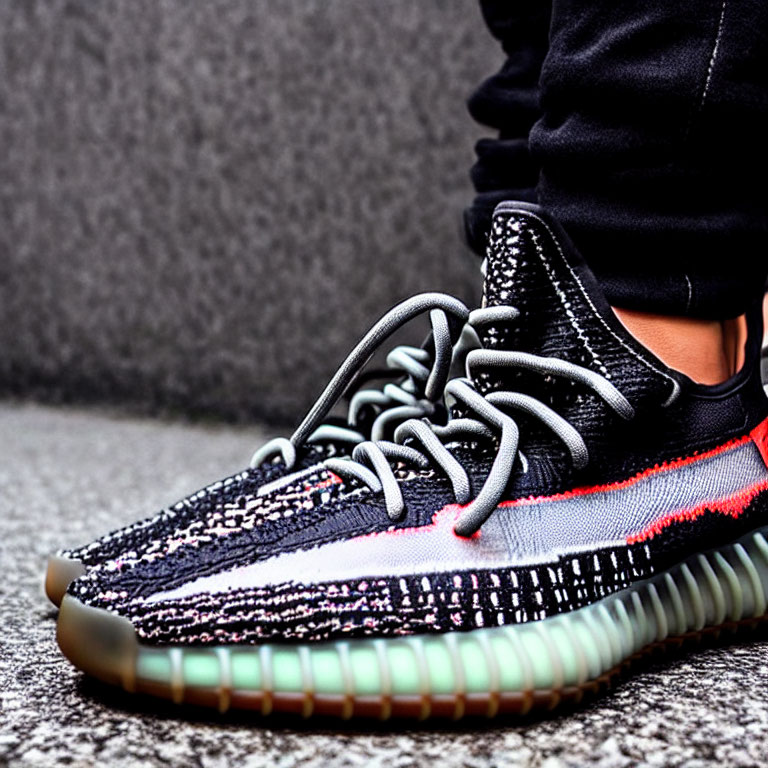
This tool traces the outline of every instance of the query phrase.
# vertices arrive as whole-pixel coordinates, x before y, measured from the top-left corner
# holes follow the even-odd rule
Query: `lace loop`
[[[513,367],[553,376],[565,378],[584,385],[593,391],[622,418],[628,420],[634,417],[634,409],[626,398],[608,379],[592,370],[558,358],[539,356],[525,352],[501,350],[480,349],[471,351],[467,354],[466,363],[468,372],[480,367]]]
[[[583,439],[576,429],[566,420],[546,405],[532,397],[521,393],[507,392],[493,392],[485,396],[489,403],[509,409],[516,409],[538,419],[563,441],[570,453],[572,462],[576,469],[583,469],[587,464],[589,459],[588,450]]]
[[[439,438],[431,428],[424,421],[410,420],[400,425],[395,433],[395,442],[403,442],[412,438],[420,443],[425,454],[436,464],[442,468],[452,485],[453,493],[457,503],[464,504],[468,502],[471,496],[471,489],[469,479],[463,468],[456,458],[449,452],[445,450]]]
[[[454,346],[469,315],[469,309],[460,301],[443,293],[423,293],[401,302],[381,318],[354,348],[290,438],[277,438],[268,442],[253,454],[250,465],[255,467],[280,457],[289,471],[295,465],[298,447],[305,444],[332,441],[362,443],[366,438],[355,428],[362,408],[373,405],[382,409],[372,425],[372,438],[381,439],[394,422],[434,414],[434,401],[440,399],[450,371]],[[349,428],[321,423],[350,384],[383,342],[408,321],[428,311],[433,331],[423,349],[400,345],[388,355],[387,362],[390,367],[404,371],[406,379],[399,384],[389,383],[382,390],[364,390],[355,394],[351,400],[347,420]]]
[[[425,464],[439,468],[449,480],[456,502],[466,504],[453,527],[458,536],[468,536],[475,534],[496,508],[505,492],[518,459],[526,472],[527,462],[519,450],[520,430],[514,419],[502,409],[521,411],[537,420],[563,442],[576,469],[583,469],[589,461],[587,446],[579,433],[570,423],[551,408],[530,395],[502,390],[481,395],[467,378],[454,378],[445,385],[445,396],[460,404],[464,411],[473,415],[451,419],[446,426],[437,426],[421,420],[405,420],[395,431],[395,442],[363,443],[355,449],[352,461],[333,461],[333,468],[339,475],[356,479],[375,491],[382,490],[388,515],[397,520],[404,512],[403,496],[390,460],[406,461],[423,468]],[[589,388],[621,418],[628,419],[634,417],[634,410],[628,400],[606,377],[580,365],[559,359],[506,350],[480,349],[467,353],[466,368],[469,375],[478,368],[520,368],[577,382]],[[482,487],[471,502],[470,482],[466,470],[446,446],[459,440],[496,440],[496,454]],[[494,307],[472,311],[468,323],[477,326],[517,319],[520,315],[513,307]],[[410,453],[397,452],[396,446],[407,447]],[[373,482],[367,481],[371,474],[376,475]],[[412,448],[414,442],[421,450]]]
[[[401,423],[409,419],[416,419],[426,416],[431,416],[434,412],[434,404],[427,400],[421,400],[415,402],[413,406],[407,406],[393,407],[388,409],[378,416],[374,422],[371,429],[371,440],[376,441],[382,440],[390,428],[390,423]]]

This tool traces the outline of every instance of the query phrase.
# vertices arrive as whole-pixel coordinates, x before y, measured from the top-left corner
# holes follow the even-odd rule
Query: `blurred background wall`
[[[0,394],[62,401],[119,403],[134,409],[284,422],[300,415],[367,325],[398,300],[420,290],[439,288],[473,302],[479,293],[477,263],[461,243],[459,214],[472,195],[468,177],[474,141],[481,135],[463,106],[472,88],[501,64],[501,54],[485,30],[476,3],[464,0],[5,0],[0,5]]]

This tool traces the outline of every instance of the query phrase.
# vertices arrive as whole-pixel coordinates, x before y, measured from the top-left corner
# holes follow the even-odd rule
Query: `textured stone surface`
[[[394,302],[421,289],[443,289],[466,298],[479,292],[474,259],[465,252],[459,236],[460,211],[470,198],[468,171],[478,130],[463,105],[472,87],[499,65],[502,55],[484,29],[477,5],[466,0],[279,0],[102,0],[3,0],[0,11],[0,392],[29,393],[48,399],[129,402],[140,407],[216,413],[232,417],[295,418],[357,337]]]
[[[764,766],[768,755],[768,641],[749,637],[728,648],[714,647],[655,661],[582,709],[537,721],[415,726],[362,724],[340,728],[337,723],[262,718],[253,715],[221,717],[208,711],[178,708],[165,702],[134,698],[85,680],[58,652],[54,641],[55,613],[41,592],[44,555],[60,545],[78,543],[169,502],[189,490],[241,466],[264,435],[262,430],[211,428],[118,418],[95,412],[0,404],[0,567],[0,766],[105,765],[123,768],[130,766],[192,765],[207,768],[281,766],[409,768],[433,763],[442,766],[520,766],[624,768],[638,766],[701,768],[705,766]]]

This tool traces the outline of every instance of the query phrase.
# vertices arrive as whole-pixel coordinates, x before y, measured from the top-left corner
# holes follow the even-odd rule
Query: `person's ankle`
[[[723,321],[714,321],[678,316],[665,316],[617,308],[613,310],[625,327],[636,339],[670,367],[683,373],[696,382],[709,385],[721,383],[735,374],[743,364],[747,329],[745,316]]]

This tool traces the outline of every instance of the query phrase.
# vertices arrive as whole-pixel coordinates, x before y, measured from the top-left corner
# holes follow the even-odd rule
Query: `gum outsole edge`
[[[645,655],[724,632],[756,627],[766,619],[768,584],[768,528],[747,535],[737,542],[693,557],[663,573],[576,611],[521,625],[512,624],[466,632],[371,639],[363,638],[308,644],[264,644],[255,646],[180,647],[142,645],[128,619],[85,605],[69,594],[63,600],[56,634],[61,649],[75,666],[98,679],[130,691],[162,697],[181,703],[213,707],[222,712],[236,709],[343,717],[408,718],[520,715],[576,702],[609,686],[616,676]],[[317,661],[338,668],[333,690],[317,679]],[[246,663],[260,681],[256,688],[243,685],[234,666]],[[354,657],[362,654],[375,669],[375,692],[362,679],[368,673]],[[211,681],[206,685],[189,679],[197,663]],[[161,674],[142,674],[143,662],[160,661]],[[509,669],[513,669],[517,687],[509,685]]]
[[[53,554],[48,557],[44,586],[46,596],[55,606],[59,607],[71,582],[85,573],[86,569],[85,565],[80,561]]]

